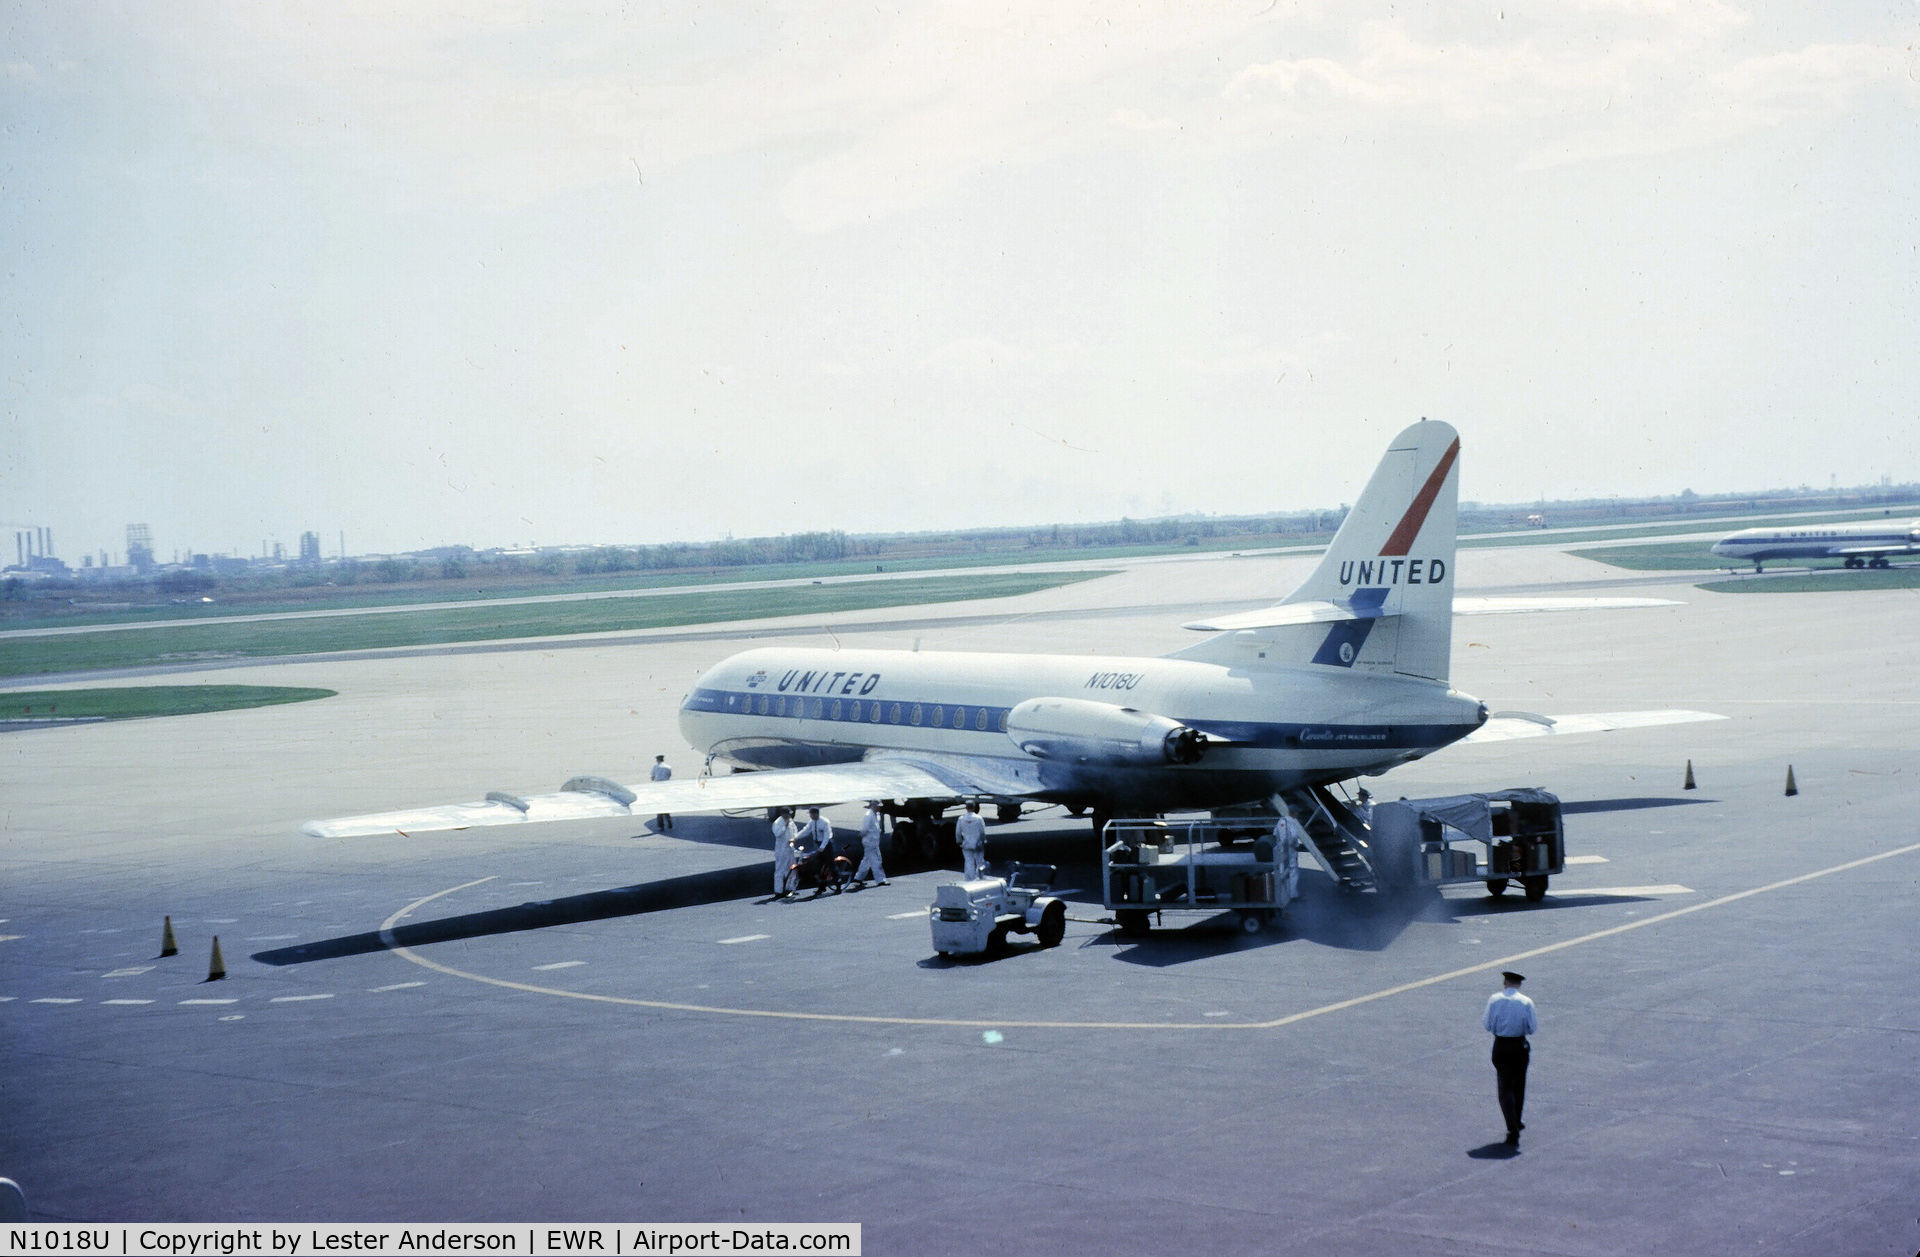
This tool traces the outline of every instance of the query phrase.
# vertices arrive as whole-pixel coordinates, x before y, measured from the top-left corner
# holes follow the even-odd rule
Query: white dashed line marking
[[[9,941],[15,941],[25,936],[14,934],[0,935],[0,942]]]
[[[920,909],[914,911],[894,914],[890,914],[886,919],[893,920],[900,920],[926,916],[928,909]]]
[[[102,978],[112,978],[136,976],[151,971],[155,966],[138,966],[118,969],[101,974]]]
[[[1691,894],[1698,893],[1682,884],[1657,884],[1653,885],[1588,888],[1562,888],[1559,893],[1598,896],[1611,896],[1624,897]]]
[[[121,1006],[144,1005],[156,1002],[150,999],[113,999],[102,1001],[102,1005]]]
[[[424,986],[427,983],[420,981],[411,981],[386,985],[369,989],[374,993],[379,993]]]
[[[300,1002],[329,999],[335,997],[330,992],[321,994],[311,994],[274,997],[270,1000],[271,1003],[292,1002]]]
[[[296,938],[299,935],[291,934],[274,934],[276,935],[258,936],[254,936],[241,940],[246,942],[265,941],[282,941]]]
[[[230,924],[237,923],[237,919],[231,918],[211,918],[204,919],[204,923],[213,924]]]
[[[572,960],[573,961],[556,962],[532,967],[534,971],[550,971],[586,965],[586,961]]]
[[[12,1002],[18,998],[13,996],[0,997],[0,1002]]]
[[[1565,857],[1563,864],[1568,865],[1580,865],[1605,863],[1609,862],[1607,857],[1599,855],[1576,855]]]
[[[79,998],[64,998],[48,997],[46,998],[37,998],[29,1001],[36,1004],[56,1004],[60,1005],[81,1003]]]
[[[180,1005],[229,1005],[239,1002],[238,999],[188,999],[179,1001]]]
[[[1230,1015],[1229,1011],[1224,1010],[1206,1012],[1202,1014],[1205,1017],[1212,1018],[1225,1017]]]
[[[763,940],[770,938],[768,934],[761,933],[734,937],[717,940],[720,945],[731,945]]]

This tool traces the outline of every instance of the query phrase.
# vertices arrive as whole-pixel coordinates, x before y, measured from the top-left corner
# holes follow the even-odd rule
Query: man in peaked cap
[[[1507,1126],[1506,1144],[1517,1148],[1524,1124],[1522,1120],[1526,1075],[1530,1058],[1529,1036],[1537,1031],[1537,1018],[1534,1004],[1520,989],[1525,980],[1522,974],[1505,970],[1502,990],[1489,997],[1483,1017],[1483,1028],[1494,1036],[1491,1059],[1497,1075],[1498,1100]]]

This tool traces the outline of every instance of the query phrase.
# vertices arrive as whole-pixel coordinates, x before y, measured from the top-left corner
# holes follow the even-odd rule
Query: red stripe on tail
[[[1427,515],[1459,453],[1460,444],[1457,437],[1450,445],[1401,520],[1379,553],[1383,556],[1405,556],[1425,522]]]

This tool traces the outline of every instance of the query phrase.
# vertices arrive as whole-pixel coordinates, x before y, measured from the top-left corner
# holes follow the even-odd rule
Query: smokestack
[[[50,557],[53,555],[53,546],[51,528],[45,529],[45,554]]]
[[[16,530],[17,565],[25,567],[25,554],[24,533]]]

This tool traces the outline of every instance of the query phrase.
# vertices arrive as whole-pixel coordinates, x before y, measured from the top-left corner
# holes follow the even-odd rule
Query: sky
[[[59,555],[124,550],[125,524],[148,523],[157,549],[249,554],[310,529],[358,554],[449,544],[633,544],[830,529],[875,532],[1318,508],[1352,500],[1392,434],[1425,416],[1462,431],[1462,498],[1493,503],[1920,478],[1920,3],[1571,0],[1567,3],[931,3],[903,10],[841,3],[573,4],[558,0],[129,4],[12,1],[0,17],[0,524],[51,527]]]

